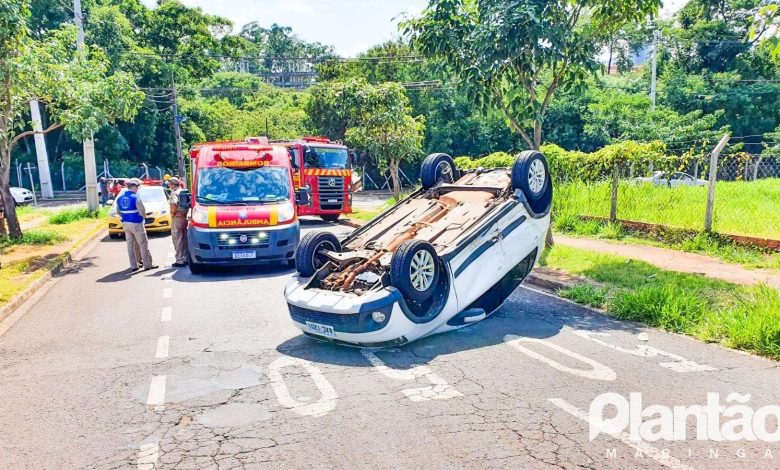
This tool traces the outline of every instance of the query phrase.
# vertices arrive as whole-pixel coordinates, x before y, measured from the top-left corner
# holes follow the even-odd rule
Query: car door
[[[488,225],[478,229],[478,235],[469,240],[466,246],[450,261],[456,290],[459,309],[465,308],[496,283],[507,269],[503,251],[501,247],[499,220],[492,220]]]
[[[509,271],[524,259],[533,249],[539,245],[541,234],[534,224],[530,223],[529,216],[520,203],[517,207],[499,221],[499,237],[503,259],[504,273]]]

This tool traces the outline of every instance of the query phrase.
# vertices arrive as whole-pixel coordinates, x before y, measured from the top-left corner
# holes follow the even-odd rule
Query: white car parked
[[[646,183],[658,186],[676,187],[681,186],[707,186],[708,182],[707,180],[700,179],[683,172],[673,172],[670,178],[668,174],[662,171],[654,171],[652,177],[646,177],[634,178],[635,183]]]
[[[33,193],[29,190],[24,188],[14,187],[10,187],[10,191],[13,198],[17,206],[21,206],[29,204],[33,202],[34,198]]]
[[[310,232],[300,243],[296,256],[297,277],[284,290],[292,320],[306,334],[317,339],[365,347],[398,346],[432,334],[452,330],[482,320],[495,311],[525,278],[541,255],[550,223],[549,213],[553,191],[545,157],[537,151],[526,151],[517,156],[512,168],[482,169],[459,172],[448,154],[431,154],[422,164],[422,188],[341,241],[329,232]]]

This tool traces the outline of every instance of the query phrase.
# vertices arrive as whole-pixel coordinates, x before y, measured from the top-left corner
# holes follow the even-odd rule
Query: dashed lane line
[[[167,358],[169,355],[169,347],[170,337],[167,335],[158,338],[157,346],[156,351],[156,358],[160,359],[161,358]]]
[[[137,470],[152,470],[156,469],[159,456],[159,444],[155,442],[153,443],[145,443],[140,445],[140,448],[138,453],[136,466]]]
[[[172,315],[172,307],[168,306],[161,308],[161,321],[163,322],[167,322],[171,321]]]
[[[147,407],[153,407],[157,410],[164,409],[166,384],[166,375],[157,375],[152,377],[147,400]]]

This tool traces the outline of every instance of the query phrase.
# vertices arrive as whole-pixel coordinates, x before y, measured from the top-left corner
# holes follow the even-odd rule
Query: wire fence
[[[564,225],[576,218],[593,218],[611,221],[634,222],[697,231],[710,230],[718,233],[778,240],[780,236],[780,156],[740,154],[717,159],[714,175],[710,171],[710,156],[688,159],[674,170],[654,168],[650,165],[639,167],[635,163],[627,162],[616,165],[611,176],[589,181],[578,180],[560,181],[556,188],[555,203],[555,217]],[[712,198],[711,210],[711,224],[707,224],[708,198]],[[714,186],[709,182],[712,175]]]

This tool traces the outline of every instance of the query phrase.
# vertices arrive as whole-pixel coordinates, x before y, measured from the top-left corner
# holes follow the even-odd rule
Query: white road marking
[[[549,365],[557,370],[581,377],[595,380],[614,381],[617,377],[615,372],[611,368],[596,361],[569,350],[556,344],[541,339],[520,337],[515,335],[506,335],[503,340],[509,345],[532,358],[536,359]],[[529,343],[536,343],[580,361],[591,366],[590,370],[577,369],[571,368],[521,345],[522,342]]]
[[[137,470],[152,470],[156,469],[159,456],[159,444],[155,442],[151,443],[141,444],[140,447],[137,458]]]
[[[153,407],[158,410],[163,409],[165,404],[166,376],[164,375],[157,375],[152,377],[147,400],[147,407]]]
[[[377,371],[386,376],[392,379],[402,381],[413,381],[423,376],[434,385],[403,389],[402,392],[412,401],[442,400],[463,396],[460,392],[446,382],[442,377],[435,373],[427,365],[419,365],[407,370],[394,369],[389,367],[371,351],[361,348],[361,352]]]
[[[601,432],[607,434],[656,461],[662,465],[677,470],[694,470],[693,467],[688,466],[678,459],[643,441],[638,442],[631,440],[630,435],[624,432],[609,432],[605,430],[601,430]],[[559,398],[549,398],[548,400],[571,415],[582,420],[591,425],[588,414],[564,400]]]
[[[310,362],[302,359],[284,356],[276,359],[269,366],[268,374],[273,389],[280,404],[298,414],[305,416],[322,416],[334,410],[338,397],[337,393],[333,387],[318,368]],[[297,400],[292,397],[282,375],[282,370],[286,367],[298,367],[306,370],[321,394],[320,398],[312,403],[308,403]]]
[[[156,353],[156,358],[167,358],[169,354],[169,343],[170,337],[167,335],[158,338]]]
[[[172,288],[164,288],[163,293],[163,298],[171,298],[172,296]]]
[[[715,371],[717,368],[704,364],[700,364],[686,359],[678,355],[643,344],[638,345],[633,349],[627,349],[605,341],[596,337],[609,337],[609,333],[584,330],[573,330],[574,334],[616,351],[623,353],[641,357],[666,357],[674,360],[674,362],[667,362],[657,364],[660,366],[680,373],[702,371]]]
[[[161,321],[163,322],[167,322],[171,320],[172,314],[172,307],[168,306],[162,308],[161,313]]]

